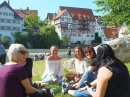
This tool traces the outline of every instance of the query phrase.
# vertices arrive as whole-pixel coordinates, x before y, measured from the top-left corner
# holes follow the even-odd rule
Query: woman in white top
[[[89,61],[86,57],[85,59],[85,54],[83,50],[80,46],[76,46],[78,47],[75,47],[74,53],[76,60],[75,59],[75,64],[76,72],[70,72],[66,74],[66,78],[70,80],[75,80],[73,81],[77,82],[81,79],[82,75],[86,72],[88,67],[89,67]]]
[[[58,47],[54,45],[52,47],[51,45],[50,51],[51,55],[47,57],[46,62],[46,68],[42,76],[43,80],[42,82],[45,83],[56,83],[61,84],[62,82],[62,68],[61,64],[62,66],[61,57],[58,56]]]

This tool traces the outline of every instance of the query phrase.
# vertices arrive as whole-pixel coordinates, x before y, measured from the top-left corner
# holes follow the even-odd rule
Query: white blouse
[[[60,60],[46,60],[46,68],[42,76],[43,79],[46,75],[51,75],[52,74],[59,77],[62,76],[62,61]]]
[[[80,74],[84,74],[87,70],[90,64],[88,59],[86,58],[84,58],[79,65],[78,59],[75,60],[75,65],[76,71],[80,73]]]

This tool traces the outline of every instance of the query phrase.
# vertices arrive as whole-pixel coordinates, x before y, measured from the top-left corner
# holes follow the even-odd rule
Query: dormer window
[[[74,14],[72,14],[72,18],[75,18]]]
[[[85,20],[86,20],[86,16],[84,15],[83,15]]]
[[[118,35],[119,34],[115,34],[113,35],[117,37]]]

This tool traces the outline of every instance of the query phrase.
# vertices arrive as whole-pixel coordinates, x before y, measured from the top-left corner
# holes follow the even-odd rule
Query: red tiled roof
[[[60,11],[55,18],[56,19],[60,17],[65,11],[67,9]]]
[[[118,29],[106,28],[104,28],[104,33],[107,39],[108,38],[118,38]]]
[[[26,10],[14,9],[15,12],[22,18],[24,18],[28,15],[32,13],[36,13],[34,14],[38,15],[38,10]]]
[[[58,10],[62,11],[58,13],[60,13],[58,17],[58,18],[63,14],[63,10],[65,10],[66,9],[72,17],[73,19],[80,20],[84,20],[88,19],[92,21],[96,20],[95,19],[93,13],[91,9],[84,8],[80,8],[70,7],[60,6],[60,9]],[[62,13],[62,14],[61,15],[61,13]]]

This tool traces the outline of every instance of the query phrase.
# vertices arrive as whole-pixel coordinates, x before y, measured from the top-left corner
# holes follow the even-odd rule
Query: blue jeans
[[[78,87],[81,88],[85,86],[84,81],[88,81],[90,83],[95,80],[96,76],[95,72],[94,72],[90,70],[85,73],[84,74],[81,79],[79,83],[78,82]]]
[[[42,82],[47,83],[52,83],[53,84],[54,83],[50,75],[46,75],[42,81]],[[60,77],[56,76],[55,77],[57,78],[58,82],[58,84],[62,84],[62,79]]]
[[[74,97],[92,97],[87,90],[82,91],[76,90],[74,92]],[[93,89],[93,92],[97,91],[95,90],[97,89]]]
[[[68,58],[72,57],[70,56],[72,55],[68,54]]]

